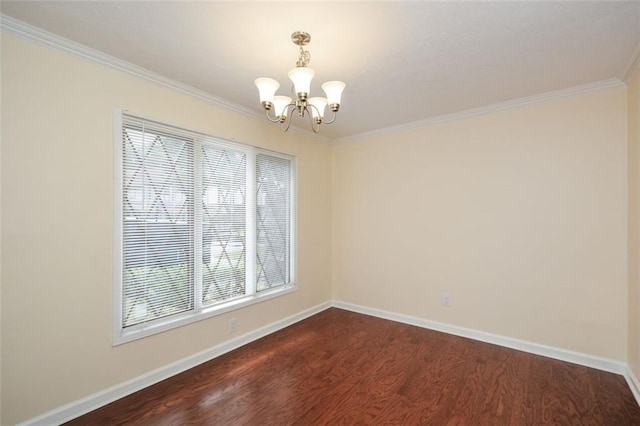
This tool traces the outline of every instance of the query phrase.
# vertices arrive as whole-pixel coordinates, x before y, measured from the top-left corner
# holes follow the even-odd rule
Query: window
[[[121,343],[283,294],[295,288],[294,271],[294,160],[291,156],[228,141],[170,126],[124,113],[117,113],[116,171],[115,296],[114,344]]]

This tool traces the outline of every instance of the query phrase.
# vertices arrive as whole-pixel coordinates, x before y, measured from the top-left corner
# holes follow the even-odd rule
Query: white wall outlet
[[[441,297],[441,301],[442,305],[446,307],[450,307],[451,305],[451,298],[449,294],[442,294]]]
[[[235,333],[237,330],[237,318],[233,318],[228,321],[228,332],[231,333]]]

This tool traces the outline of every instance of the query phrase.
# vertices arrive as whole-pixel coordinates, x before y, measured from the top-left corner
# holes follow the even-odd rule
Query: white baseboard
[[[631,368],[627,367],[624,376],[627,383],[635,398],[640,406],[640,382],[631,369]]]
[[[343,309],[407,324],[468,338],[593,368],[623,375],[639,405],[640,403],[640,381],[626,364],[617,361],[516,339],[425,319],[334,300],[330,302],[326,302],[291,316],[168,365],[68,404],[21,423],[20,426],[45,425],[59,425],[103,406],[224,354],[318,313],[332,307]]]
[[[19,424],[23,426],[42,425],[57,425],[73,419],[140,390],[173,376],[268,335],[327,309],[331,307],[331,302],[326,302],[306,310],[225,342],[183,359],[145,374],[50,411]]]
[[[625,363],[581,353],[520,340],[476,330],[406,315],[334,300],[332,306],[338,308],[399,322],[446,333],[493,344],[534,354],[564,361],[618,374],[625,375],[628,369]]]

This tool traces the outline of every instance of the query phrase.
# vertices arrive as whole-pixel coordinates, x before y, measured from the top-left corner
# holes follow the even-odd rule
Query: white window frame
[[[235,310],[290,293],[297,290],[296,272],[297,268],[297,159],[295,155],[273,151],[243,143],[227,140],[152,119],[120,109],[116,109],[113,116],[114,130],[114,211],[113,256],[113,299],[112,342],[114,346],[163,332],[178,327]],[[247,153],[247,192],[246,249],[246,271],[245,296],[208,306],[203,306],[201,297],[202,291],[201,271],[196,273],[201,279],[195,278],[194,297],[194,308],[186,312],[124,328],[122,311],[123,297],[123,269],[124,265],[123,234],[123,154],[122,145],[123,114],[125,114],[196,135],[202,140],[213,142],[216,146],[225,147]],[[290,282],[272,289],[257,292],[255,280],[256,274],[256,220],[255,159],[259,153],[291,160],[291,177]],[[201,259],[201,235],[194,239],[195,259]],[[198,170],[194,176],[194,185],[198,184]],[[202,223],[196,223],[196,227],[202,228]],[[196,207],[196,218],[200,209]],[[201,269],[196,263],[195,270]]]

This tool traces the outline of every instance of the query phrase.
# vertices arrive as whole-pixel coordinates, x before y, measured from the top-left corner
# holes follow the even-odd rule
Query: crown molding
[[[625,83],[629,83],[632,78],[636,73],[636,72],[640,71],[640,41],[639,41],[630,58],[628,62],[622,72],[620,76],[620,80],[624,81]]]
[[[256,112],[180,82],[170,79],[159,74],[75,42],[2,14],[0,21],[0,28],[4,31],[35,43],[76,55],[144,79],[195,97],[217,106],[248,116],[261,119],[261,115]]]
[[[112,56],[31,25],[0,13],[0,30],[43,46],[69,53],[149,81],[159,85],[193,97],[210,104],[245,116],[263,121],[264,115],[253,110],[178,81],[171,79],[160,74]],[[299,134],[324,143],[329,143],[330,139],[292,125],[290,129],[291,133]]]
[[[240,105],[141,67],[41,29],[0,13],[0,30],[44,46],[63,51],[87,59],[188,95],[218,107],[255,119],[264,120],[262,114]],[[619,78],[614,78],[573,87],[494,104],[458,112],[436,116],[421,120],[339,138],[331,139],[293,125],[289,130],[293,133],[301,135],[323,143],[340,144],[377,136],[402,132],[435,124],[449,122],[508,109],[516,108],[532,104],[547,102],[563,98],[621,86],[630,80],[640,68],[640,42]]]
[[[613,78],[569,88],[521,98],[448,114],[433,117],[404,124],[385,128],[341,138],[334,139],[331,144],[340,144],[388,134],[394,134],[435,124],[450,122],[504,110],[517,108],[533,104],[543,103],[577,95],[589,93],[612,88],[625,86],[624,82],[617,78]]]

